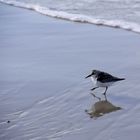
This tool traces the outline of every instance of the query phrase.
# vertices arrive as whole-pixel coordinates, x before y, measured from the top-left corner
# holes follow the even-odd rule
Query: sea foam
[[[108,20],[96,18],[92,17],[94,16],[90,16],[79,14],[75,14],[62,11],[53,10],[47,7],[44,7],[36,4],[32,4],[21,2],[20,2],[13,0],[0,0],[0,2],[10,5],[22,8],[24,8],[36,11],[37,12],[44,15],[53,17],[63,19],[72,21],[76,22],[87,23],[98,25],[109,26],[109,27],[120,28],[131,31],[135,32],[140,33],[140,25],[138,23],[122,21],[123,20]]]

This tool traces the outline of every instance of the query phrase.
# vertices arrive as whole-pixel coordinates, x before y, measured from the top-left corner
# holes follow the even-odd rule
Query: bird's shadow
[[[102,116],[108,113],[109,113],[120,110],[123,108],[114,105],[114,104],[107,100],[107,97],[105,100],[101,100],[101,99],[93,104],[89,110],[85,110],[85,111],[90,117],[91,118],[97,118]]]

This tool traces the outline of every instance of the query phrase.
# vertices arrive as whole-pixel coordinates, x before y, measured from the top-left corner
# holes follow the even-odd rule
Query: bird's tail
[[[117,81],[125,80],[125,78],[117,78]]]

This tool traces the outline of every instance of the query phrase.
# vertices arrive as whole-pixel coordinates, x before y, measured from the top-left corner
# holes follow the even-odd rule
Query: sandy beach
[[[42,15],[30,10],[14,7],[8,5],[0,4],[0,89],[0,139],[3,140],[89,140],[103,140],[138,140],[140,136],[139,129],[140,131],[140,92],[140,73],[140,34],[135,33],[119,29],[67,21],[53,18]],[[119,77],[124,77],[127,79],[111,87],[108,91],[108,100],[113,104],[122,108],[122,109],[105,115],[96,119],[92,119],[85,113],[85,109],[89,109],[97,100],[92,98],[89,93],[92,86],[91,80],[85,80],[85,76],[90,73],[92,69],[96,69],[103,70]],[[105,90],[103,89],[95,91],[97,95],[102,96],[101,93]]]

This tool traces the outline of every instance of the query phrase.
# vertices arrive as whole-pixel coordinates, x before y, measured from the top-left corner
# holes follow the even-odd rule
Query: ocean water
[[[109,26],[117,28],[121,28],[132,31],[140,33],[140,0],[0,0],[0,2],[1,2],[5,3],[24,8],[26,8],[34,10],[45,15],[74,21],[83,22],[94,24],[101,25]]]

